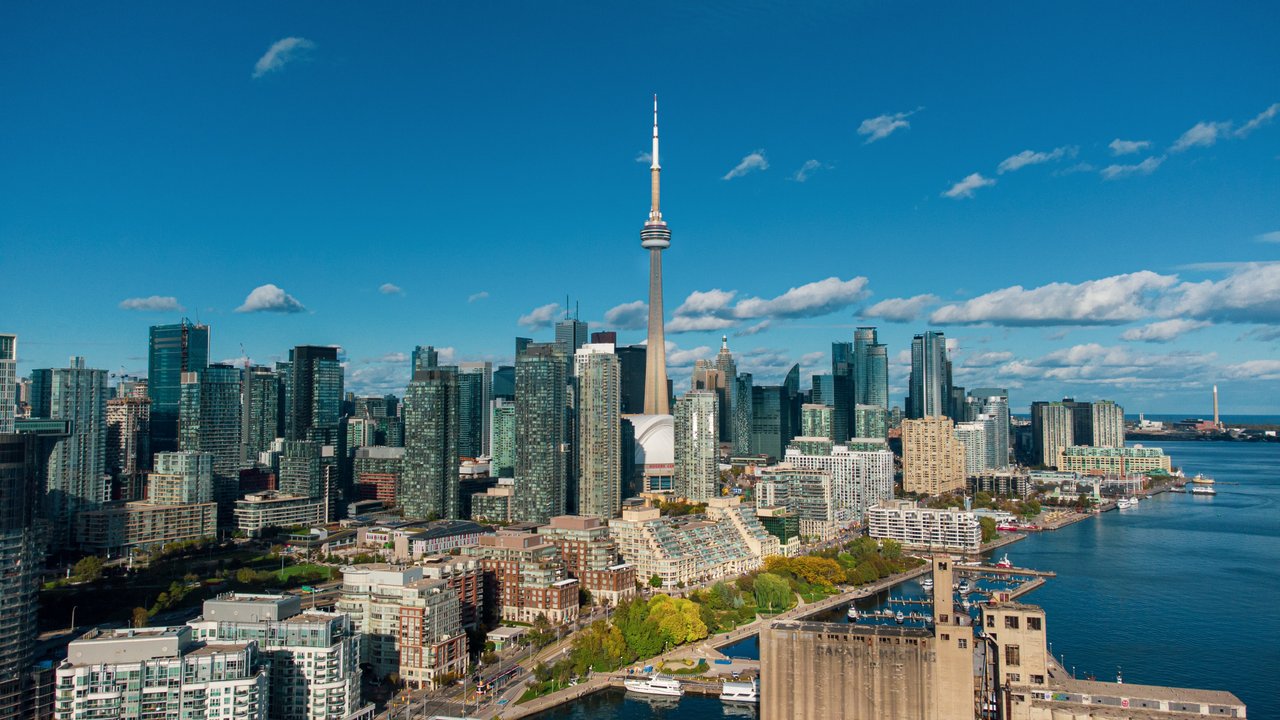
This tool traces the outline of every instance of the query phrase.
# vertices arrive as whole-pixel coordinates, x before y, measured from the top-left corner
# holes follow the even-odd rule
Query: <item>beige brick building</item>
[[[963,445],[956,437],[952,420],[945,417],[928,417],[920,419],[903,421],[901,425],[903,453],[903,491],[934,496],[965,489],[965,454]]]

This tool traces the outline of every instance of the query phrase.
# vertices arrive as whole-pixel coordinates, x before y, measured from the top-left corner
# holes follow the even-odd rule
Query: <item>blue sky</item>
[[[1218,383],[1226,412],[1280,413],[1280,45],[1273,40],[1280,10],[1274,3],[1007,3],[817,3],[781,9],[766,3],[382,4],[66,5],[10,4],[0,27],[0,241],[8,283],[0,294],[0,330],[18,332],[22,373],[83,353],[93,366],[144,372],[147,326],[188,315],[212,326],[214,357],[272,361],[297,343],[342,345],[353,390],[396,391],[407,381],[407,354],[416,343],[451,348],[454,359],[510,360],[514,335],[550,336],[540,324],[569,293],[593,328],[620,327],[623,342],[639,342],[648,263],[637,234],[647,214],[649,95],[661,94],[664,214],[674,235],[664,259],[672,372],[682,384],[694,359],[713,355],[723,332],[745,367],[769,382],[800,361],[806,374],[824,370],[832,340],[850,340],[855,324],[877,324],[893,358],[894,402],[900,402],[906,367],[898,356],[915,332],[939,328],[956,342],[957,383],[1010,386],[1014,407],[1061,395],[1118,399],[1132,412],[1208,412],[1208,387]]]

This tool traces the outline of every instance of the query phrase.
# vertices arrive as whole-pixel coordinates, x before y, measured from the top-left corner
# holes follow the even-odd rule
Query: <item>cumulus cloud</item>
[[[1161,314],[1167,317],[1185,317],[1224,322],[1272,324],[1280,323],[1280,263],[1255,263],[1239,267],[1223,279],[1180,284],[1161,308]]]
[[[762,171],[768,169],[769,165],[764,155],[764,150],[757,150],[747,155],[733,168],[723,176],[724,181],[738,178],[757,170]]]
[[[857,130],[857,134],[867,136],[865,145],[885,138],[897,130],[911,127],[907,118],[919,111],[919,109],[908,112],[902,112],[891,114],[885,114],[863,120]]]
[[[1150,175],[1165,161],[1166,155],[1148,157],[1139,163],[1129,165],[1113,164],[1103,168],[1100,172],[1104,179],[1109,180],[1135,175]]]
[[[269,283],[257,287],[249,293],[243,304],[234,310],[238,313],[263,312],[286,313],[299,313],[306,312],[305,306],[278,286]]]
[[[938,324],[965,324],[986,323],[1014,326],[1116,324],[1140,320],[1151,312],[1158,295],[1177,283],[1177,277],[1160,275],[1149,270],[1078,283],[1054,283],[1031,289],[1015,286],[987,293],[964,302],[942,306],[930,315],[931,322]]]
[[[1029,165],[1040,164],[1058,160],[1064,157],[1074,157],[1078,151],[1077,147],[1063,146],[1048,152],[1041,152],[1025,150],[1007,158],[1000,163],[997,169],[998,175],[1018,170]]]
[[[1244,138],[1255,130],[1271,122],[1280,112],[1280,103],[1275,103],[1247,122],[1235,131],[1235,137]]]
[[[771,326],[771,321],[767,319],[755,324],[739,330],[735,334],[736,337],[744,337],[756,335],[765,332]]]
[[[1141,327],[1127,330],[1120,336],[1122,340],[1133,342],[1164,343],[1170,342],[1188,332],[1207,327],[1212,323],[1205,321],[1191,320],[1177,318],[1154,322]]]
[[[734,327],[739,322],[730,318],[723,318],[712,316],[677,316],[665,324],[665,331],[671,333],[697,332],[722,330]]]
[[[119,308],[127,310],[159,312],[180,312],[184,309],[173,296],[154,296],[127,298],[119,303]]]
[[[1220,139],[1224,137],[1230,132],[1232,122],[1213,122],[1203,121],[1197,123],[1181,135],[1169,150],[1173,152],[1182,152],[1193,147],[1208,147],[1213,145]]]
[[[517,322],[521,326],[534,330],[549,327],[551,327],[560,315],[562,310],[558,303],[551,303],[539,307],[520,317]]]
[[[714,352],[709,346],[701,346],[690,349],[679,349],[675,343],[669,342],[666,345],[668,367],[675,368],[692,367],[698,359],[706,359],[713,356]]]
[[[1280,360],[1272,359],[1261,359],[1259,360],[1250,360],[1229,365],[1224,368],[1227,378],[1235,380],[1254,380],[1271,381],[1280,380]]]
[[[1118,156],[1132,154],[1145,150],[1151,146],[1151,142],[1145,140],[1139,141],[1123,140],[1116,137],[1108,146],[1111,150],[1113,155]]]
[[[403,289],[393,283],[384,283],[379,288],[379,293],[390,295],[399,295],[403,294]]]
[[[935,304],[940,300],[937,296],[930,294],[922,294],[907,298],[889,298],[876,303],[860,312],[861,316],[867,318],[879,318],[893,322],[910,322],[919,317],[926,307]]]
[[[1255,239],[1260,242],[1275,243],[1280,243],[1280,231],[1274,231],[1270,232],[1264,233],[1255,236]]]
[[[474,303],[488,298],[490,294],[486,291],[480,291],[469,296],[467,302],[470,303]]]
[[[652,163],[652,156],[651,152],[647,151],[642,151],[636,155],[635,162],[642,163],[647,165]]]
[[[405,363],[410,361],[410,356],[403,352],[391,352],[377,358],[367,360],[366,362],[391,363]]]
[[[643,329],[647,327],[648,315],[648,305],[642,299],[618,305],[605,312],[604,319],[605,326],[621,330],[628,330]]]
[[[810,159],[805,162],[794,174],[791,178],[797,182],[804,182],[810,177],[812,173],[824,167],[822,163],[815,159]]]
[[[972,355],[963,361],[962,366],[968,368],[982,368],[993,367],[1009,361],[1014,358],[1013,353],[1006,351],[987,351]]]
[[[303,58],[317,46],[310,40],[299,37],[287,37],[273,43],[267,51],[259,58],[255,64],[252,78],[257,79],[282,69],[289,63]]]
[[[835,276],[791,288],[775,298],[737,297],[737,292],[718,289],[692,292],[676,310],[672,321],[666,325],[668,331],[676,333],[683,332],[719,330],[737,326],[743,321],[767,319],[771,320],[815,317],[832,313],[860,302],[868,296],[867,279],[860,276],[845,281]]]
[[[974,192],[978,189],[996,184],[996,179],[986,178],[979,173],[975,172],[956,183],[948,190],[942,193],[942,196],[955,199],[964,198],[973,198]]]

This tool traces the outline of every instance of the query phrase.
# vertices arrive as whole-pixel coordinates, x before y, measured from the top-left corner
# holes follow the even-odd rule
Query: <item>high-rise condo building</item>
[[[992,431],[987,447],[989,457],[988,464],[993,469],[1002,469],[1008,467],[1010,450],[1010,415],[1007,389],[999,388],[974,388],[970,394],[980,401],[980,415],[988,416],[992,423]]]
[[[719,445],[716,395],[712,391],[694,390],[679,398],[676,403],[674,419],[674,454],[675,464],[673,481],[675,494],[691,502],[703,503],[718,495],[718,449]]]
[[[177,324],[151,326],[149,337],[148,378],[148,395],[152,401],[151,414],[151,452],[174,451],[178,449],[178,425],[182,373],[201,370],[209,364],[209,326],[195,324],[185,318]]]
[[[568,426],[567,422],[566,361],[555,343],[535,343],[528,346],[516,362],[515,475],[515,515],[518,520],[529,522],[546,522],[553,516],[564,514],[566,504],[567,482]]]
[[[621,411],[623,415],[640,414],[644,412],[645,381],[646,373],[646,347],[637,345],[615,347],[615,353],[619,358],[621,374]]]
[[[942,416],[930,416],[923,418],[903,421],[901,428],[903,453],[903,491],[935,496],[964,489],[966,484],[964,447],[956,437],[952,420]]]
[[[291,350],[287,376],[285,437],[291,440],[309,440],[325,445],[337,444],[343,392],[343,369],[337,357],[338,348],[334,346],[297,346]]]
[[[181,377],[178,434],[180,451],[211,454],[213,465],[213,499],[218,505],[219,523],[229,527],[234,521],[234,503],[239,497],[239,470],[241,466],[241,403],[242,375],[241,370],[230,365],[214,364],[200,370],[183,373]]]
[[[214,496],[214,457],[206,452],[181,451],[170,453],[156,453],[155,458],[155,469],[148,474],[146,499],[148,503],[159,505],[185,505],[211,502]]]
[[[1060,449],[1075,445],[1073,409],[1064,402],[1047,402],[1037,401],[1032,403],[1032,433],[1033,457],[1037,463],[1046,466],[1057,467]]]
[[[0,596],[3,600],[3,610],[0,614],[0,720],[13,720],[32,716],[23,709],[29,667],[32,663],[36,639],[39,574],[44,555],[35,524],[40,515],[43,491],[37,473],[37,438],[29,434],[0,433],[0,531],[0,566],[5,570],[0,576]]]
[[[716,389],[718,406],[719,437],[721,442],[734,443],[734,410],[735,384],[737,372],[736,363],[727,343],[727,336],[722,336],[722,346],[715,359],[715,367],[719,372],[722,379],[722,385]]]
[[[578,480],[577,515],[607,519],[618,516],[621,506],[621,400],[620,391],[621,369],[612,344],[584,344],[574,355],[577,388],[577,440]]]
[[[113,398],[107,401],[106,421],[107,431],[106,467],[114,483],[112,499],[130,501],[140,499],[142,494],[142,475],[149,469],[152,455],[150,451],[150,399],[127,396]]]
[[[988,469],[988,438],[985,423],[976,421],[955,424],[955,436],[964,449],[966,476],[975,476]]]
[[[572,359],[577,350],[587,343],[589,334],[588,323],[579,320],[575,317],[571,318],[566,318],[555,323],[554,329],[555,343],[560,346],[562,352],[566,358]]]
[[[929,331],[913,337],[911,352],[912,363],[910,372],[907,417],[914,419],[937,416],[948,416],[950,400],[949,364],[944,333]]]
[[[458,519],[460,511],[459,478],[459,383],[457,369],[449,366],[415,371],[404,401],[405,435],[405,454],[398,500],[407,517],[437,519]]]
[[[515,433],[516,405],[511,399],[495,398],[492,404],[491,437],[490,443],[491,451],[490,467],[492,477],[514,477],[515,459]]]
[[[811,380],[812,386],[811,397],[810,399],[813,404],[826,405],[830,406],[834,408],[834,395],[832,385],[832,375],[829,373],[812,375]]]
[[[1124,427],[1124,408],[1113,401],[1104,400],[1093,402],[1091,407],[1092,423],[1092,446],[1097,447],[1124,447],[1125,442]]]
[[[800,435],[806,437],[818,437],[833,440],[833,421],[834,411],[832,407],[819,404],[808,403],[803,405],[801,409],[801,428]]]
[[[669,395],[666,366],[662,281],[662,251],[670,246],[671,233],[660,212],[660,172],[657,98],[655,94],[651,160],[651,211],[641,233],[642,247],[650,252],[648,337],[646,348],[646,365],[644,413],[650,415],[670,415]]]
[[[68,368],[37,370],[33,372],[33,386],[37,379],[47,390],[47,405],[41,409],[40,417],[67,422],[66,434],[52,443],[49,455],[44,459],[46,502],[46,515],[54,524],[53,546],[62,547],[69,539],[76,512],[98,509],[108,497],[109,489],[105,481],[107,372],[103,370],[86,368],[84,358],[73,357]]]
[[[854,414],[855,396],[855,361],[853,344],[845,342],[833,342],[831,355],[832,361],[833,428],[835,442],[843,442],[856,433]]]
[[[492,395],[492,363],[487,362],[464,362],[458,364],[458,451],[460,457],[476,458],[490,454],[490,402]]]
[[[280,376],[270,368],[263,366],[254,366],[245,369],[242,375],[241,402],[242,417],[241,426],[241,467],[252,467],[258,463],[260,454],[269,450],[274,440],[281,436],[281,397],[283,393]]]
[[[855,422],[857,429],[857,438],[864,438],[886,439],[888,435],[889,423],[889,414],[887,409],[881,406],[872,404],[857,404],[855,408]]]
[[[735,379],[732,387],[733,397],[732,409],[733,415],[732,420],[733,430],[732,439],[733,445],[732,450],[734,455],[746,455],[756,452],[753,439],[754,407],[753,375],[749,373],[740,373]]]
[[[17,336],[13,334],[0,334],[0,434],[14,433],[17,402],[16,392],[17,388],[16,377],[16,358]]]
[[[305,440],[287,440],[280,443],[281,451],[278,461],[278,471],[277,486],[281,493],[295,495],[314,500],[322,499],[325,494],[321,464],[321,446],[314,442]]]
[[[752,453],[763,454],[776,459],[781,457],[787,444],[794,435],[791,428],[791,401],[786,386],[753,386],[752,391],[753,414],[752,419]]]
[[[415,346],[411,354],[411,375],[418,370],[434,368],[438,366],[438,351],[432,346]]]

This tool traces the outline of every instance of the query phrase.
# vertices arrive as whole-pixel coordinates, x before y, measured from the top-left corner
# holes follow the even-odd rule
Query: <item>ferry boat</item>
[[[728,702],[751,703],[758,703],[758,681],[753,679],[750,683],[736,682],[727,682],[723,683],[721,692],[719,697],[723,701]]]
[[[1205,477],[1201,474],[1197,473],[1190,482],[1195,485],[1211,485],[1215,484],[1215,480],[1211,478]]]
[[[928,592],[932,590],[934,585],[934,580],[930,577],[926,577],[920,581],[921,588],[925,591]]]
[[[997,568],[1008,569],[1012,568],[1013,565],[1006,553],[995,565]]]
[[[1212,485],[1206,484],[1196,484],[1188,483],[1186,486],[1188,492],[1194,495],[1216,495],[1216,491]]]
[[[1134,506],[1136,503],[1133,499],[1125,497],[1117,499],[1117,508],[1121,510],[1128,509]]]
[[[675,697],[682,696],[685,692],[680,681],[668,676],[654,675],[649,680],[632,679],[625,679],[624,684],[626,690],[642,694]]]

